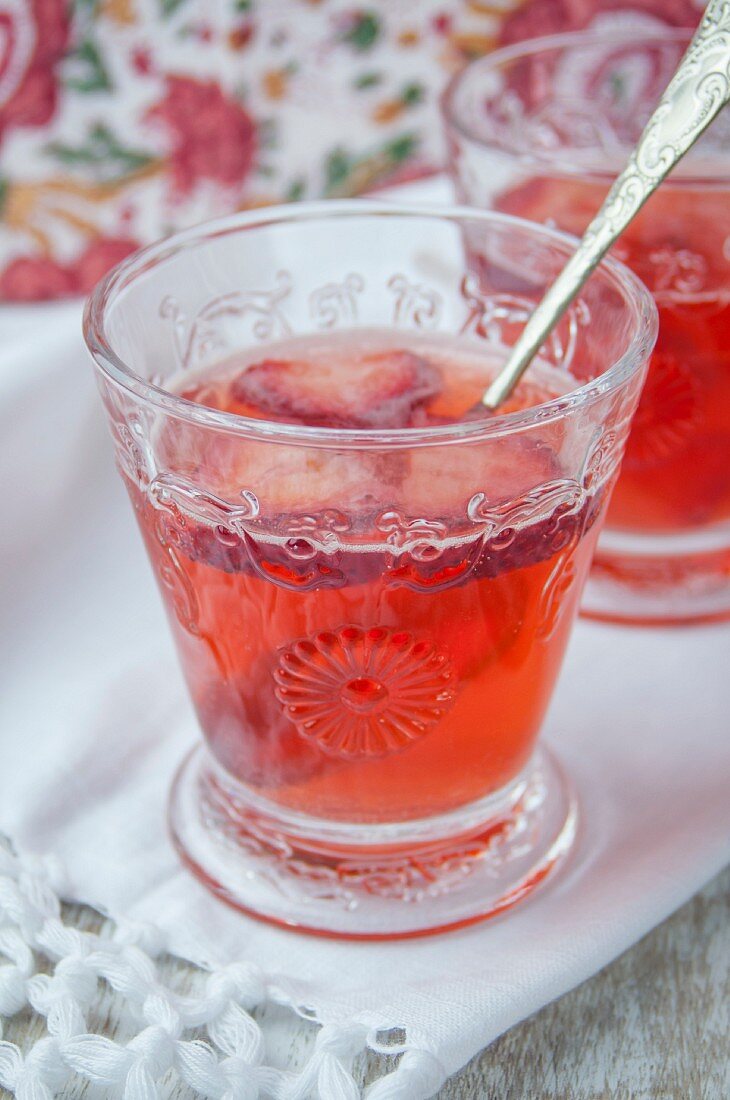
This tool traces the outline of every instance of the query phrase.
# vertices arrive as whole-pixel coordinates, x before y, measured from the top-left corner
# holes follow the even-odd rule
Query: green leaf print
[[[382,81],[383,77],[382,73],[371,71],[362,74],[353,81],[354,88],[358,90],[364,90],[379,85]]]
[[[328,197],[357,194],[383,180],[387,180],[400,165],[414,154],[418,147],[419,137],[414,133],[405,133],[370,152],[360,156],[353,156],[341,148],[334,149],[324,161],[324,195]]]
[[[285,201],[290,202],[298,202],[304,197],[306,189],[306,182],[303,177],[299,177],[291,181],[291,182],[285,194]]]
[[[352,168],[352,158],[341,148],[336,148],[328,156],[325,161],[324,167],[325,171],[325,184],[328,191],[334,189],[346,180]]]
[[[9,183],[8,179],[0,177],[0,218],[2,218],[3,207],[4,207],[7,197],[9,189]]]
[[[72,168],[77,167],[91,170],[93,175],[101,182],[120,179],[144,168],[153,161],[153,157],[142,151],[123,146],[108,127],[102,124],[97,124],[89,131],[86,141],[78,146],[57,142],[50,143],[46,148],[47,153],[60,163]]]
[[[409,133],[398,137],[386,145],[384,151],[389,160],[395,164],[399,164],[408,159],[417,149],[419,142],[419,138],[417,134]]]
[[[158,0],[163,17],[167,18],[173,15],[187,0]]]
[[[381,29],[379,17],[373,12],[358,12],[341,35],[341,41],[346,42],[358,51],[363,52],[370,50],[378,39]]]
[[[425,89],[423,85],[417,82],[413,82],[406,85],[401,92],[401,101],[407,106],[413,106],[423,101],[425,94]]]
[[[68,53],[64,62],[64,82],[67,87],[85,94],[94,92],[111,90],[112,84],[98,48],[91,38],[84,38],[76,48]]]

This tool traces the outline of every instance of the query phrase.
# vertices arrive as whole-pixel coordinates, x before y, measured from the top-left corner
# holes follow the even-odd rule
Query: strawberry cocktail
[[[723,617],[730,613],[730,195],[728,185],[727,126],[723,115],[682,165],[640,211],[612,252],[637,273],[654,295],[660,318],[659,336],[586,594],[586,610],[602,617],[650,622]],[[635,32],[571,34],[512,47],[476,64],[454,83],[444,101],[455,180],[462,199],[581,235],[595,214],[686,46],[686,32]]]
[[[538,298],[569,247],[559,236],[491,215],[418,213],[357,203],[249,215],[182,236],[123,265],[97,293],[88,310],[87,331],[126,484],[161,590],[206,747],[190,756],[177,776],[171,806],[171,831],[183,858],[208,885],[234,904],[279,923],[345,936],[413,935],[469,922],[512,904],[544,878],[568,848],[576,824],[572,795],[551,755],[535,746],[561,664],[653,338],[654,310],[646,293],[618,264],[602,269],[498,418],[474,410],[524,319],[524,294]],[[520,298],[503,288],[517,279]]]

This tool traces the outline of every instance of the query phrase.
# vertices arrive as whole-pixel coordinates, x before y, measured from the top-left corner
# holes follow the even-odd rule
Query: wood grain
[[[475,1058],[440,1091],[439,1100],[726,1100],[730,1096],[730,869],[716,879],[682,909],[598,975],[501,1037]],[[270,1005],[255,1014],[266,1026],[268,1054],[276,1064],[295,1069],[305,1064],[318,1029]],[[125,1038],[126,1028],[117,999],[105,991],[99,998],[90,1026],[106,1035]],[[42,1021],[22,1013],[6,1023],[5,1038],[24,1046],[45,1034]],[[202,979],[199,970],[172,958],[161,963],[164,976],[182,990],[193,990]],[[357,1078],[363,1085],[375,1079],[395,1061],[369,1054],[357,1063]],[[79,928],[107,931],[104,919],[86,907],[67,907],[67,915]],[[72,1080],[62,1094],[63,1100],[90,1100],[104,1095],[81,1080]],[[195,1093],[170,1079],[163,1092],[168,1100],[193,1100]]]

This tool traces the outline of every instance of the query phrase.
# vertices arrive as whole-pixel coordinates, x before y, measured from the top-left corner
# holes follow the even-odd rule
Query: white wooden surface
[[[730,873],[729,869],[641,942],[591,980],[504,1035],[447,1083],[439,1095],[440,1100],[730,1100]],[[256,1014],[265,1025],[270,1056],[294,1069],[306,1061],[317,1029],[279,1009],[268,1008]],[[123,1034],[124,1027],[115,997],[104,993],[99,999],[92,1025],[110,1036]],[[22,1014],[6,1023],[5,1038],[23,1045],[44,1034],[41,1021]],[[171,958],[163,966],[178,988],[192,988],[199,979],[199,971]],[[105,925],[103,919],[89,909],[68,906],[67,915],[80,927],[96,930]],[[360,1082],[367,1083],[382,1073],[389,1060],[369,1055],[357,1067]],[[105,1095],[80,1081],[69,1083],[62,1100],[88,1100]],[[191,1100],[195,1094],[171,1080],[165,1094],[171,1100]]]

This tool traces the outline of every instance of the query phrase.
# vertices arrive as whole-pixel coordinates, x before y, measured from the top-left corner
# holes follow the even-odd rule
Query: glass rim
[[[653,347],[658,328],[657,310],[650,292],[632,271],[614,258],[604,257],[592,277],[607,277],[631,312],[634,330],[625,352],[595,378],[548,401],[517,411],[489,416],[485,420],[415,428],[377,429],[316,427],[255,418],[214,409],[181,396],[140,376],[112,349],[105,327],[106,312],[119,292],[150,269],[212,237],[227,235],[251,227],[319,219],[329,221],[339,217],[372,216],[463,222],[469,220],[515,228],[559,245],[566,253],[566,261],[579,242],[573,236],[512,215],[457,205],[402,203],[372,199],[349,199],[278,205],[245,211],[203,222],[140,249],[112,268],[99,282],[86,300],[83,317],[83,339],[97,369],[106,379],[144,401],[180,419],[205,427],[263,440],[284,442],[297,445],[348,448],[373,447],[393,449],[417,445],[474,442],[561,419],[574,410],[619,389],[638,369]]]
[[[455,105],[455,98],[462,86],[476,74],[496,72],[507,63],[546,51],[583,46],[602,46],[625,43],[669,42],[688,43],[695,32],[695,28],[665,27],[658,26],[654,28],[615,29],[602,31],[588,28],[529,38],[497,49],[467,64],[449,80],[440,97],[440,110],[446,129],[454,131],[473,145],[485,150],[496,148],[517,158],[529,159],[531,163],[564,171],[574,177],[610,183],[618,173],[609,166],[600,167],[600,155],[593,164],[581,167],[577,174],[570,161],[570,147],[564,150],[535,150],[487,137],[460,114]],[[730,170],[720,173],[695,171],[689,161],[689,167],[680,165],[676,173],[663,182],[662,187],[670,188],[695,185],[726,184],[730,175]],[[631,145],[626,145],[626,157],[631,151]]]

